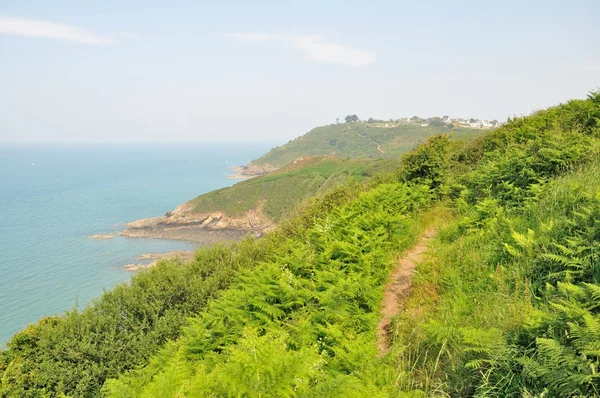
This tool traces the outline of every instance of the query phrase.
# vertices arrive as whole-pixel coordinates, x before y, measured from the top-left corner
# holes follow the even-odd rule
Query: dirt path
[[[377,145],[377,151],[379,151],[381,153],[385,154],[385,151],[381,148],[381,144],[375,140],[375,139],[364,132],[362,132],[355,128],[350,126],[347,126],[348,129],[352,129],[360,136],[364,138],[370,139],[372,141]]]
[[[385,288],[384,297],[381,309],[381,318],[377,328],[377,341],[379,356],[383,355],[390,349],[388,337],[391,319],[400,312],[410,292],[412,274],[418,262],[422,260],[423,254],[427,251],[429,240],[435,235],[435,230],[429,228],[420,238],[416,245],[404,253],[403,257],[399,259],[397,266],[391,273]]]

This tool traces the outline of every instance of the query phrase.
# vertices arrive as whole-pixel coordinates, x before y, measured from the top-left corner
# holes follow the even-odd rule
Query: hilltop
[[[410,150],[427,138],[442,133],[453,133],[456,138],[466,138],[481,134],[481,130],[462,127],[455,127],[445,123],[433,124],[410,122],[403,123],[365,122],[358,122],[340,123],[318,127],[284,145],[274,148],[261,157],[248,163],[246,171],[248,175],[259,175],[284,166],[303,156],[320,156],[327,155],[345,158],[386,159],[393,159]]]

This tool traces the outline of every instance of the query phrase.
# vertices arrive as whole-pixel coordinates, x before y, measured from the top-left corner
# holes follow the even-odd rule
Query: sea
[[[112,286],[129,281],[132,274],[123,269],[123,264],[138,263],[137,257],[146,253],[157,253],[178,250],[193,250],[196,246],[189,242],[117,237],[106,240],[88,238],[95,234],[105,234],[124,229],[126,223],[137,219],[161,215],[197,195],[233,184],[237,181],[226,178],[232,173],[232,166],[245,164],[261,155],[270,148],[270,144],[244,143],[210,143],[159,145],[0,145],[0,348],[4,348],[13,334],[45,316],[59,314],[74,308],[82,308]]]

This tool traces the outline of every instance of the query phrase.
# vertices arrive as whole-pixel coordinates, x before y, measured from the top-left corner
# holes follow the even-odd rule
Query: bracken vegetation
[[[299,213],[262,239],[201,250],[189,265],[166,263],[135,276],[131,284],[106,293],[88,308],[44,320],[16,335],[0,357],[1,396],[226,397],[390,397],[462,396],[533,397],[587,397],[600,395],[600,93],[595,92],[586,100],[577,100],[510,121],[504,126],[472,141],[452,141],[446,135],[435,136],[405,156],[395,171],[379,174],[366,182],[343,185],[306,204]],[[397,258],[432,224],[439,230],[424,262],[418,266],[411,296],[390,330],[391,350],[379,358],[375,333],[385,281]]]

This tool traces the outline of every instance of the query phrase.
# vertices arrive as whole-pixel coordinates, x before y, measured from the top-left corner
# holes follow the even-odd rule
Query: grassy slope
[[[300,203],[312,196],[324,193],[334,187],[353,181],[360,181],[393,166],[394,162],[382,160],[360,160],[325,157],[316,157],[301,161],[266,175],[240,182],[232,186],[204,194],[190,201],[195,211],[200,213],[218,211],[223,211],[230,216],[238,216],[252,209],[256,209],[261,201],[265,201],[264,212],[272,219],[277,222],[286,216],[292,214]]]
[[[308,198],[325,192],[334,187],[353,181],[360,181],[387,170],[393,167],[399,155],[415,147],[420,141],[440,132],[451,132],[444,128],[422,127],[414,124],[393,128],[374,127],[365,123],[339,124],[316,128],[307,134],[267,153],[258,161],[275,165],[282,168],[265,176],[257,177],[238,183],[233,186],[203,194],[190,201],[197,213],[224,211],[227,215],[235,217],[258,207],[259,203],[265,201],[264,211],[273,221],[278,222],[295,211],[298,205]],[[467,140],[483,133],[483,130],[457,129],[452,134],[454,140]],[[379,152],[373,139],[380,143],[385,154]],[[291,163],[302,157],[310,157],[295,164]]]
[[[406,311],[395,322],[393,355],[399,363],[398,373],[406,372],[399,384],[401,390],[410,391],[418,389],[433,395],[440,393],[452,396],[537,397],[600,397],[600,381],[597,371],[600,361],[598,346],[600,335],[598,308],[600,304],[600,275],[597,255],[600,239],[600,160],[597,152],[588,163],[546,184],[522,211],[507,211],[505,207],[488,201],[452,210],[453,214],[441,229],[438,238],[431,248],[429,261],[422,264],[414,281],[413,292]]]
[[[503,129],[472,143],[456,157],[455,173],[447,184],[459,193],[449,205],[453,215],[445,224],[430,251],[430,260],[420,267],[407,310],[395,322],[393,359],[398,362],[398,389],[406,391],[419,389],[428,395],[522,397],[600,397],[599,351],[600,331],[600,263],[597,254],[600,246],[600,92],[585,101],[575,101],[514,121]]]
[[[244,273],[227,293],[190,324],[182,339],[169,345],[146,368],[105,384],[105,392],[113,396],[316,396],[558,396],[597,396],[600,330],[600,268],[597,257],[600,228],[599,152],[600,142],[600,95],[589,101],[576,101],[514,122],[463,148],[440,136],[405,157],[397,178],[401,181],[378,184],[344,206],[340,206],[291,239],[281,242],[281,252],[249,273]],[[408,313],[396,322],[393,351],[381,360],[376,357],[375,330],[383,284],[394,256],[410,244],[434,212],[422,212],[437,200],[454,218],[446,217],[430,263],[422,267]]]
[[[587,101],[576,101],[516,120],[474,142],[459,145],[439,136],[407,155],[395,177],[378,177],[366,186],[341,186],[303,210],[301,215],[259,240],[245,242],[242,252],[219,248],[200,250],[192,269],[183,268],[181,278],[171,278],[172,264],[139,275],[138,291],[122,288],[129,298],[124,309],[122,300],[109,293],[84,316],[55,317],[15,336],[8,352],[0,352],[1,396],[41,396],[63,392],[75,396],[96,396],[98,385],[107,377],[142,364],[165,338],[160,329],[171,322],[162,312],[164,304],[184,304],[196,286],[187,286],[186,273],[198,274],[200,284],[206,271],[225,268],[234,280],[232,287],[208,303],[202,300],[181,338],[168,344],[143,368],[105,383],[105,394],[116,396],[374,396],[590,396],[598,395],[600,279],[598,258],[600,235],[600,160],[600,94]],[[395,258],[431,221],[443,226],[431,253],[432,261],[420,266],[408,311],[395,324],[393,350],[383,358],[376,357],[375,331],[383,285]],[[121,348],[155,333],[159,332],[143,355]],[[177,319],[190,313],[176,309]]]
[[[282,167],[302,156],[333,155],[341,157],[362,158],[395,158],[413,148],[426,138],[441,133],[449,133],[449,129],[441,127],[422,127],[417,124],[408,124],[392,128],[378,127],[367,123],[350,123],[334,124],[315,128],[306,134],[270,151],[262,157],[251,162],[252,164],[261,165],[268,164],[277,167]],[[456,138],[474,136],[482,133],[481,130],[460,128],[455,130]],[[385,153],[377,151],[377,143],[381,144],[381,148]]]

